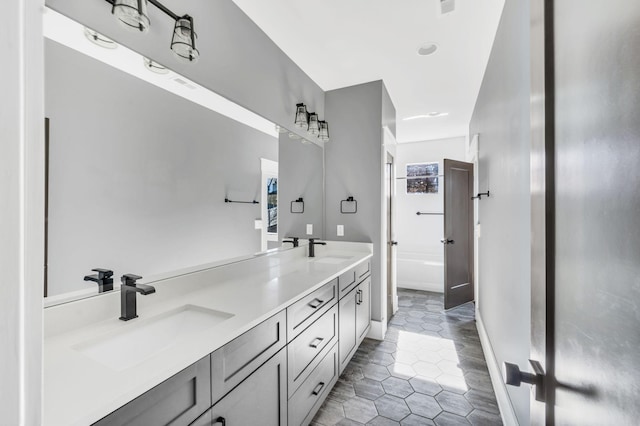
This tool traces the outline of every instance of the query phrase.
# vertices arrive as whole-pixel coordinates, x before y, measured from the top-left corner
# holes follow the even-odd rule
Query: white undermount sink
[[[74,349],[88,357],[116,371],[122,371],[141,363],[146,359],[174,345],[179,344],[181,339],[186,335],[207,329],[234,316],[228,313],[209,309],[193,305],[185,305],[177,309],[172,310],[148,319],[135,319],[117,330],[76,345]]]
[[[338,264],[349,260],[352,258],[349,256],[337,256],[333,255],[335,256],[327,256],[318,258],[314,261],[317,263],[334,264]]]

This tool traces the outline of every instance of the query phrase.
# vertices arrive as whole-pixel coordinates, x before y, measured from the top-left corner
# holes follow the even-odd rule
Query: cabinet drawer
[[[368,259],[356,267],[356,278],[357,282],[361,282],[366,276],[370,274],[371,270],[371,261],[372,260]]]
[[[235,339],[211,354],[211,379],[212,399],[214,403],[235,387],[267,360],[286,345],[285,330],[286,314],[283,310]]]
[[[337,300],[337,278],[296,302],[287,308],[287,338],[289,342],[292,340],[325,312],[333,306]]]
[[[124,425],[131,426],[137,425],[141,426],[156,425],[188,425],[211,405],[210,372],[209,355],[183,370],[127,404],[95,423],[94,425],[105,426],[109,425],[120,426]]]
[[[309,374],[314,366],[312,362],[323,350],[326,347],[330,347],[336,343],[338,335],[338,306],[336,304],[303,332],[299,335],[287,346],[288,354],[288,395],[291,396],[297,389]]]
[[[357,284],[356,273],[356,269],[352,267],[352,269],[342,274],[338,277],[339,293],[339,297],[340,299],[345,295]]]
[[[337,380],[339,375],[338,372],[338,362],[337,345],[334,345],[331,349],[291,398],[288,403],[289,425],[294,426],[305,425],[309,424],[315,414],[320,407],[326,396]]]
[[[194,422],[191,426],[243,426],[247,425],[274,426],[287,426],[286,364],[286,353],[284,348],[269,360]]]

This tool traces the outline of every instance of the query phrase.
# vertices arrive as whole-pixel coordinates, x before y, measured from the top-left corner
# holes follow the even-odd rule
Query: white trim
[[[507,392],[506,385],[502,378],[502,370],[497,361],[481,317],[479,312],[476,308],[476,323],[479,336],[495,394],[502,420],[504,425],[509,426],[515,426],[519,425],[513,406]]]
[[[370,327],[366,337],[377,340],[383,340],[387,330],[387,324],[386,320],[382,321],[371,320]]]
[[[475,202],[473,208],[473,221],[474,235],[473,239],[474,249],[473,270],[474,292],[474,298],[476,303],[476,307],[479,307],[480,302],[479,289],[479,248],[480,230],[479,207],[478,202]],[[474,134],[469,141],[469,136],[467,136],[468,142],[466,154],[466,161],[473,163],[474,172],[473,193],[476,194],[479,192],[479,134]]]
[[[3,4],[6,22],[0,30],[0,38],[9,42],[4,44],[3,78],[0,85],[3,96],[0,102],[0,132],[3,138],[0,144],[0,199],[2,199],[0,227],[0,269],[3,273],[0,288],[0,357],[0,418],[3,424],[20,425],[38,425],[42,423],[42,316],[44,245],[44,59],[42,28],[42,16],[43,0],[33,1],[13,1]]]

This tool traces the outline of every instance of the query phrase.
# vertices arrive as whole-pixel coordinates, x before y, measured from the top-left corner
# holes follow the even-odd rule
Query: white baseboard
[[[383,340],[387,329],[387,325],[386,321],[381,321],[371,320],[369,331],[365,337],[377,340]]]
[[[487,333],[478,309],[476,309],[476,323],[482,348],[485,356],[486,361],[502,420],[505,426],[515,426],[519,425],[513,406],[507,392],[506,385],[502,378],[502,371],[501,367],[498,363],[493,350]]]

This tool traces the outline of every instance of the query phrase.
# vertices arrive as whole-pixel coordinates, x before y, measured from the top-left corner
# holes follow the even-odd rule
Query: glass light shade
[[[330,138],[329,135],[329,131],[328,124],[326,121],[322,120],[318,122],[319,124],[319,132],[318,136],[322,141],[327,142],[328,142]]]
[[[309,117],[308,132],[313,135],[317,135],[321,132],[320,131],[318,116],[315,112],[309,113]]]
[[[142,32],[145,32],[149,29],[150,23],[147,10],[147,0],[114,0],[112,10],[112,14],[117,17],[120,22],[124,24],[128,28],[138,30]]]
[[[178,58],[189,62],[193,62],[197,60],[199,56],[199,52],[196,48],[195,43],[197,36],[193,29],[193,20],[190,16],[186,15],[177,19],[175,25],[171,44],[171,48]]]
[[[309,115],[305,105],[301,103],[296,105],[296,114],[294,122],[295,125],[300,128],[308,128],[309,124]]]

